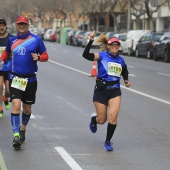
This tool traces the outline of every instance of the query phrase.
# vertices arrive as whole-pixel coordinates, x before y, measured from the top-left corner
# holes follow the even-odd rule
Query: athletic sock
[[[92,122],[95,124],[97,124],[96,117],[98,116],[93,116],[92,118]]]
[[[107,130],[106,141],[110,141],[113,136],[114,132],[116,128],[117,124],[111,125],[113,124],[108,123]]]

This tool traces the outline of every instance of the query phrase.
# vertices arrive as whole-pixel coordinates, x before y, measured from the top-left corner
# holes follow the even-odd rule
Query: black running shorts
[[[30,105],[35,103],[36,96],[37,86],[37,81],[33,82],[28,82],[26,87],[25,91],[24,91],[11,87],[12,80],[10,80],[10,101],[12,101],[14,99],[22,99],[20,100],[24,102],[23,103]]]
[[[108,102],[109,100],[118,96],[121,96],[121,89],[119,88],[110,89],[102,90],[103,91],[96,89],[98,88],[95,88],[93,96],[93,102],[96,101],[103,104],[108,105]]]
[[[9,71],[0,71],[0,76],[3,76],[4,78],[4,80],[8,80],[8,77]]]

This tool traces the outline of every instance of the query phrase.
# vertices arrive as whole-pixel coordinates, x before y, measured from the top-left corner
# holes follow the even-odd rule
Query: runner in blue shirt
[[[122,75],[124,80],[126,87],[130,87],[131,84],[128,79],[128,73],[127,66],[125,63],[124,58],[119,55],[118,50],[119,52],[120,43],[119,39],[115,37],[111,37],[109,40],[105,35],[102,34],[99,36],[97,41],[101,44],[100,49],[101,47],[101,52],[97,53],[90,53],[90,49],[93,42],[94,41],[95,31],[94,31],[90,33],[90,40],[85,49],[83,53],[83,57],[88,60],[93,61],[97,61],[98,69],[98,74],[96,78],[96,83],[94,91],[93,98],[94,105],[96,109],[96,113],[91,114],[91,119],[90,124],[89,126],[92,133],[95,133],[97,130],[97,124],[103,124],[108,120],[106,139],[104,143],[104,149],[107,151],[112,151],[113,147],[111,141],[110,141],[112,138],[117,125],[117,120],[118,114],[120,107],[121,101],[121,97],[120,80]]]
[[[10,109],[10,104],[8,100],[9,96],[9,87],[8,74],[10,70],[10,63],[11,59],[9,57],[9,59],[5,61],[2,67],[1,69],[0,67],[0,118],[4,117],[3,116],[3,106],[2,102],[4,101],[4,105],[7,111],[8,110]],[[0,55],[1,55],[3,51],[4,51],[8,41],[9,37],[13,36],[11,35],[7,32],[7,24],[5,20],[4,19],[0,19]],[[3,96],[3,87],[5,84],[5,93]]]
[[[12,102],[11,123],[14,137],[13,142],[13,148],[21,148],[21,144],[26,142],[25,136],[26,126],[27,125],[31,115],[32,104],[35,104],[37,85],[37,81],[36,74],[38,70],[37,63],[38,61],[42,62],[46,62],[48,59],[48,55],[44,44],[42,40],[39,36],[32,34],[29,30],[29,22],[28,18],[24,16],[19,16],[16,21],[16,25],[17,35],[13,37],[9,38],[7,46],[1,57],[1,60],[4,61],[11,56],[11,72],[9,73],[10,93],[10,99]],[[20,126],[20,121],[21,101],[23,109],[22,118],[22,122]]]

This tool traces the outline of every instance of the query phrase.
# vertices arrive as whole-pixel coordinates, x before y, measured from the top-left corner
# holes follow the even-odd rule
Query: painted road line
[[[134,77],[136,75],[130,74],[128,75]]]
[[[47,60],[50,62],[61,66],[69,69],[83,74],[86,75],[90,76],[92,75],[87,73],[73,68],[62,64],[54,61],[52,60]]]
[[[166,76],[169,76],[170,78],[170,74],[169,74],[158,72],[158,74]]]
[[[73,170],[83,170],[71,156],[67,153],[63,147],[55,147],[55,148],[57,151],[65,161],[71,168]]]
[[[128,88],[124,86],[120,86],[123,88],[130,91],[141,95],[152,99],[156,100],[160,102],[162,102],[166,104],[169,104],[170,106],[170,102],[159,98],[153,96],[139,91],[135,90],[131,88]],[[53,63],[64,67],[78,72],[89,76],[91,75],[87,73],[81,71],[67,66],[60,63],[55,62],[55,61],[50,60],[48,61]]]
[[[127,67],[131,68],[135,68],[135,66],[127,65]]]
[[[1,151],[0,152],[0,169],[3,170],[7,170],[4,159],[3,158]]]
[[[166,104],[169,104],[170,106],[170,102],[156,97],[152,96],[142,92],[129,88],[126,87],[121,85],[122,86],[120,87],[133,92],[141,95],[155,100],[162,102]]]

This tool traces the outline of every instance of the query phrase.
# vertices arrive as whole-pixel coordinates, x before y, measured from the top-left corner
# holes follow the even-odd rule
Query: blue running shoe
[[[95,124],[92,122],[92,118],[95,117],[96,117],[96,113],[92,113],[91,117],[91,121],[89,126],[92,133],[95,133],[97,130],[97,124]]]
[[[113,145],[110,141],[106,141],[104,144],[104,149],[107,151],[112,151],[113,149],[112,145]]]

